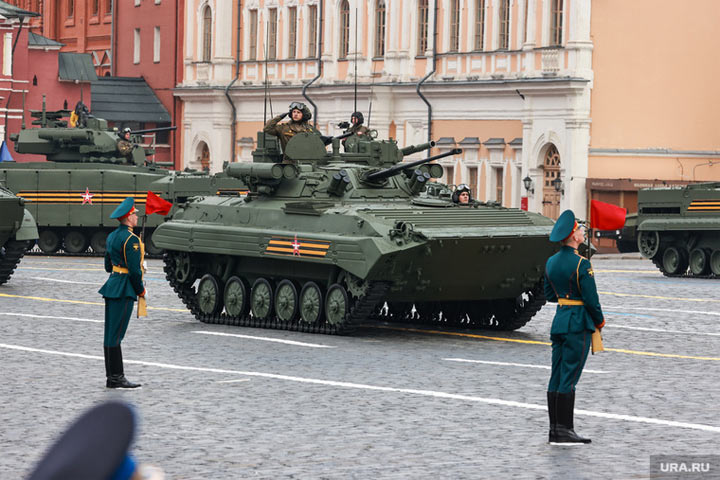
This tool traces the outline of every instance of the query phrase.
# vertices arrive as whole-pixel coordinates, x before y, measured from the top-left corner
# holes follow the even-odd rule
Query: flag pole
[[[593,234],[591,213],[591,190],[587,189],[587,201],[586,208],[588,223],[588,228],[587,243],[588,241],[587,250],[587,255],[589,261],[592,255],[592,249],[591,251],[592,243],[592,234]]]
[[[141,241],[145,242],[145,230],[147,215],[147,213],[144,213],[142,219],[142,224],[140,237]]]

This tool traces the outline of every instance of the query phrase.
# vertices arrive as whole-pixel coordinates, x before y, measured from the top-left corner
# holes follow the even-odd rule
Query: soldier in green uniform
[[[309,122],[313,115],[305,104],[298,102],[294,102],[290,104],[288,112],[279,115],[270,120],[264,128],[264,132],[273,135],[277,136],[284,151],[288,142],[295,134],[303,132],[320,133]],[[278,123],[287,116],[290,116],[290,122]]]
[[[143,246],[139,237],[132,232],[137,223],[137,211],[134,207],[134,198],[128,197],[113,211],[110,217],[119,220],[120,224],[106,239],[105,270],[111,274],[108,279],[98,292],[104,297],[105,304],[104,352],[107,382],[107,388],[139,388],[140,384],[131,383],[125,378],[122,358],[121,343],[125,335],[137,296],[145,297],[146,293],[143,283],[142,260]]]
[[[563,243],[560,251],[548,259],[546,266],[544,289],[547,301],[559,303],[551,328],[552,352],[552,366],[547,395],[550,424],[549,440],[551,444],[576,444],[591,443],[590,439],[582,438],[575,433],[573,420],[575,389],[585,363],[591,343],[591,336],[595,329],[601,329],[605,323],[599,300],[591,264],[589,260],[578,254],[577,248],[585,239],[584,227],[578,224],[572,211],[567,210],[561,214],[550,235],[550,241]]]

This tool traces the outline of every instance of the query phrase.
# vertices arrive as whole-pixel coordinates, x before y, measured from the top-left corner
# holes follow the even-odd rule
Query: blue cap
[[[133,212],[134,211],[138,211],[134,207],[134,197],[127,197],[112,213],[109,218],[115,219],[119,219]]]
[[[108,479],[129,480],[135,470],[135,463],[127,453],[132,441],[135,429],[135,416],[131,407],[123,402],[111,401],[94,407],[80,416],[46,453],[28,480],[93,479],[103,480]]]
[[[550,241],[555,242],[563,241],[567,238],[577,229],[577,225],[574,212],[571,210],[565,210],[560,216],[556,222],[550,235]]]

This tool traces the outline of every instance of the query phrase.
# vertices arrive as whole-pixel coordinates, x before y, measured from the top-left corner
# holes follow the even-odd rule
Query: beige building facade
[[[669,1],[573,0],[186,0],[184,80],[174,93],[183,100],[183,165],[220,171],[224,161],[248,161],[264,118],[285,111],[291,101],[304,101],[314,112],[318,127],[325,135],[342,133],[336,125],[356,109],[364,113],[367,125],[404,146],[436,139],[439,151],[461,146],[464,154],[445,161],[445,183],[471,185],[475,198],[518,208],[526,196],[529,209],[554,217],[564,208],[572,208],[584,218],[590,196],[633,208],[633,189],[652,181],[691,181],[720,179],[718,128],[711,123],[710,110],[720,94],[709,85],[720,65],[713,61],[718,41],[711,24],[720,12],[720,3],[710,0],[695,1],[693,12],[673,8]],[[266,85],[272,102],[265,102]]]

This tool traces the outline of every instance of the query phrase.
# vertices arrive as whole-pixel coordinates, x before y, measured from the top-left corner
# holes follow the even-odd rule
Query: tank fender
[[[33,240],[38,239],[39,235],[36,223],[33,217],[29,211],[25,208],[23,219],[21,225],[19,229],[15,235],[16,240]]]

